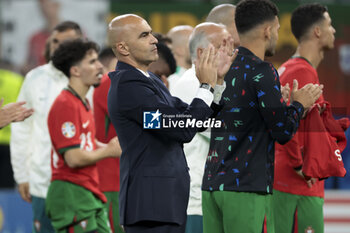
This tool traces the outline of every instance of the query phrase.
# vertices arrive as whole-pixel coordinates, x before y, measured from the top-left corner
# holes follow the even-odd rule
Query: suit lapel
[[[161,80],[160,80],[155,76],[152,74],[150,74],[149,80],[150,80],[152,84],[158,92],[161,97],[163,97],[164,100],[169,104],[170,104],[169,102],[169,98],[166,98],[170,95],[163,90],[164,86],[162,82],[161,84]]]

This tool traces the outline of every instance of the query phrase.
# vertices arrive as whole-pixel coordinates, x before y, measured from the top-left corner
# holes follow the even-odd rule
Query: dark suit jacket
[[[147,77],[134,67],[122,62],[118,62],[116,71],[109,73],[111,84],[108,96],[108,108],[110,117],[118,135],[122,150],[120,165],[120,192],[119,197],[120,221],[122,225],[133,224],[142,221],[153,221],[183,224],[185,221],[189,195],[190,178],[186,161],[183,150],[183,143],[188,142],[192,139],[197,130],[192,128],[160,129],[143,129],[143,114],[144,110],[160,111],[163,115],[190,114],[193,118],[206,120],[214,111],[207,106],[203,100],[195,98],[189,106],[176,97],[172,97],[166,87],[154,74],[149,72],[152,77]]]

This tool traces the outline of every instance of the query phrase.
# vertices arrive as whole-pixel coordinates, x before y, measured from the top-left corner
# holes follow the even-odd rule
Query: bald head
[[[141,17],[137,15],[131,14],[126,14],[119,16],[115,17],[108,25],[108,40],[109,44],[112,49],[118,60],[125,62],[135,67],[140,69],[147,70],[149,64],[154,61],[158,59],[156,44],[158,42],[156,38],[152,35],[152,30],[146,20]]]
[[[189,51],[189,38],[193,30],[193,27],[189,25],[178,25],[180,26],[176,26],[169,30],[170,31],[166,35],[172,40],[171,47],[178,66],[186,68],[190,68],[191,64],[191,61]]]
[[[144,19],[137,15],[131,14],[124,14],[126,15],[121,15],[116,17],[112,19],[108,26],[108,42],[109,46],[113,49],[113,51],[117,56],[116,48],[116,44],[122,41],[126,41],[128,38],[129,33],[130,35],[130,28],[134,26],[136,24],[140,23],[145,20]]]
[[[200,24],[195,27],[190,37],[189,46],[190,44],[190,52],[192,61],[193,63],[196,59],[198,54],[198,49],[202,49],[206,48],[209,44],[210,43],[216,48],[218,49],[223,42],[224,40],[226,44],[229,40],[232,40],[232,36],[230,34],[227,30],[225,25],[210,22],[206,22]]]
[[[240,42],[238,34],[235,23],[235,11],[236,7],[234,5],[230,4],[221,4],[219,5],[214,7],[209,13],[206,20],[208,22],[212,22],[220,24],[224,24],[234,40],[234,46],[237,47],[239,46]]]
[[[167,35],[172,41],[172,46],[175,47],[184,46],[184,44],[188,43],[188,41],[189,37],[193,30],[193,27],[189,25],[178,25],[180,26],[176,26],[169,30],[169,31],[167,34]]]

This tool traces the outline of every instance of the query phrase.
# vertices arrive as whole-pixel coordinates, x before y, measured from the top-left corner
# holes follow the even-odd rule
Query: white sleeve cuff
[[[220,101],[223,93],[226,88],[226,82],[224,81],[223,85],[219,85],[217,84],[214,88],[214,97],[213,101],[215,104],[219,104]]]
[[[213,102],[214,97],[213,93],[212,93],[208,90],[203,88],[199,88],[195,98],[197,98],[201,99],[210,107],[212,102]]]
[[[26,176],[18,176],[20,175],[14,177],[17,184],[28,183],[29,183],[29,181],[28,176],[24,177]]]

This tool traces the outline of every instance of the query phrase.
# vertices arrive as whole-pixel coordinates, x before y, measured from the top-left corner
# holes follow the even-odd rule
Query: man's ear
[[[79,77],[80,75],[80,70],[78,66],[72,66],[70,69],[70,76],[72,76]]]
[[[271,34],[272,26],[267,24],[266,25],[263,29],[264,37],[265,39],[266,37],[269,41],[271,38]]]
[[[203,48],[199,48],[198,46],[196,53],[197,57],[196,55],[197,59],[198,61],[203,52]]]
[[[174,55],[176,55],[181,56],[179,57],[185,56],[185,48],[181,47],[176,47],[178,48],[173,49],[175,48],[172,48],[172,51]]]
[[[321,28],[319,26],[315,26],[313,30],[313,33],[316,38],[320,38],[321,36]]]
[[[126,56],[130,54],[129,51],[129,49],[126,43],[124,42],[120,42],[116,44],[116,49],[118,52],[119,53],[123,55],[124,56]]]

